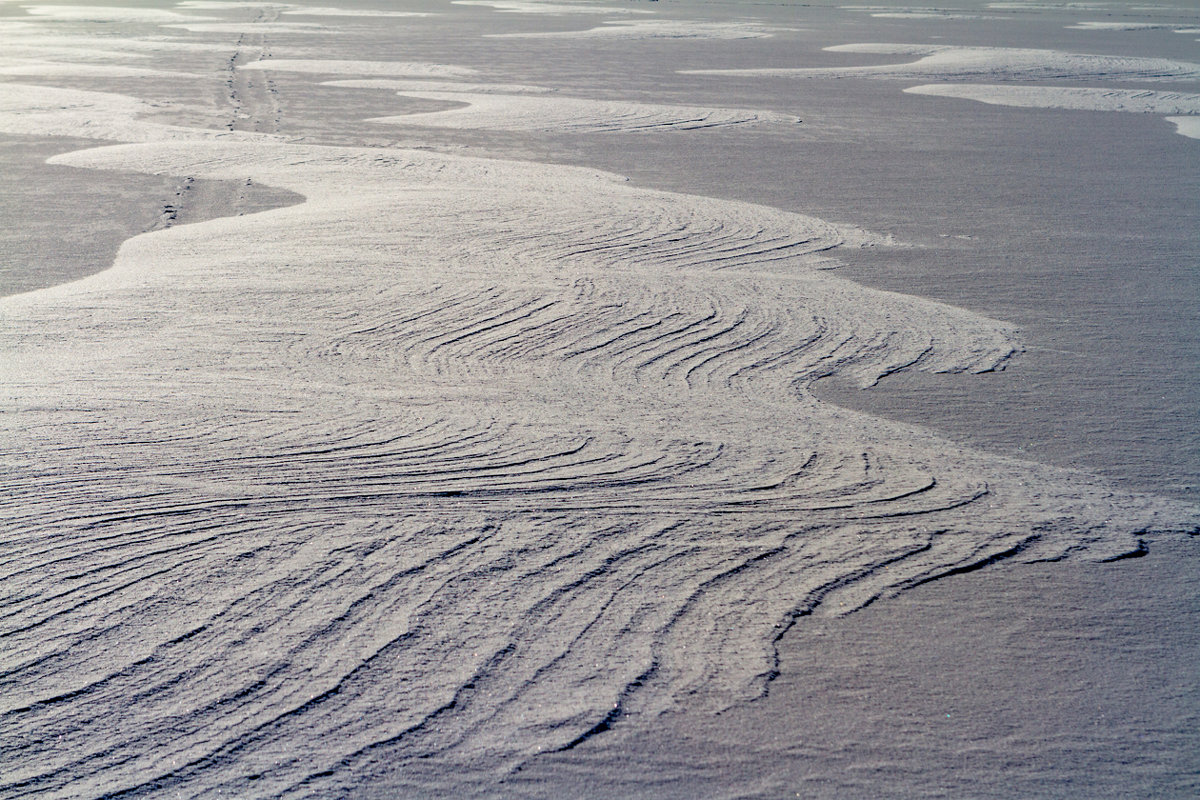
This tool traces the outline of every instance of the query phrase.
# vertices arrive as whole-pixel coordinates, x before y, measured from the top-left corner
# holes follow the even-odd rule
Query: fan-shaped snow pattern
[[[1200,94],[1155,91],[1052,87],[1038,87],[968,84],[934,84],[911,87],[904,90],[909,93],[969,99],[989,104],[1033,108],[1052,108],[1161,114],[1166,115],[1200,115]],[[1188,135],[1182,127],[1178,132]]]
[[[907,64],[817,68],[772,68],[686,71],[697,74],[791,75],[799,77],[868,77],[894,79],[926,79],[947,80],[983,78],[1000,81],[1025,81],[1051,79],[1092,80],[1200,80],[1200,64],[1158,58],[1128,57],[1069,53],[1054,50],[915,44],[851,44],[824,48],[833,52],[922,56],[916,61]]]
[[[404,95],[418,98],[470,103],[467,107],[448,110],[378,118],[368,120],[377,123],[469,129],[547,131],[551,132],[610,131],[654,131],[668,129],[695,129],[761,122],[798,123],[799,118],[772,112],[680,106],[558,97],[411,91],[405,90]]]
[[[732,22],[708,22],[681,20],[622,20],[607,22],[596,28],[578,31],[549,31],[520,33],[490,34],[489,38],[588,38],[611,39],[732,39],[763,38],[773,36],[775,29],[760,24]]]
[[[290,189],[308,197],[302,205],[161,230],[126,241],[112,270],[69,285],[0,300],[0,375],[4,375],[2,430],[0,705],[7,740],[0,794],[39,797],[159,796],[334,797],[388,785],[387,772],[422,765],[450,774],[463,763],[511,769],[543,750],[570,748],[627,713],[654,713],[680,702],[714,709],[759,694],[775,669],[773,643],[795,616],[825,605],[845,609],[953,569],[1014,553],[1053,558],[1088,546],[1097,557],[1126,552],[1142,527],[1194,525],[1198,511],[1165,501],[1114,495],[1078,476],[959,450],[917,431],[815,403],[804,388],[821,375],[842,374],[866,384],[894,370],[991,370],[1016,347],[1006,326],[954,308],[856,286],[811,267],[831,248],[868,241],[866,234],[761,206],[643,190],[590,170],[392,150],[304,146],[239,136],[211,140],[121,144],[54,157],[58,165],[247,181]],[[138,101],[110,97],[114,130],[159,136],[163,128],[122,128]],[[19,125],[62,125],[50,103]]]

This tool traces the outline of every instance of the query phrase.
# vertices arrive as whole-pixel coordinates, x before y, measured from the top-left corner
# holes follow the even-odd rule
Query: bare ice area
[[[1042,196],[1033,182],[1077,149],[1040,118],[1081,108],[1159,114],[1195,136],[1200,66],[1177,55],[1190,43],[1161,30],[1177,49],[1161,57],[1009,47],[874,44],[834,47],[846,26],[962,25],[909,17],[877,21],[858,10],[739,3],[675,10],[637,3],[435,0],[341,6],[193,0],[175,5],[2,7],[17,57],[0,54],[0,157],[15,176],[1,199],[0,275],[40,270],[73,248],[71,271],[0,299],[0,798],[651,797],[869,797],[948,786],[966,796],[1031,797],[1112,753],[1112,742],[974,727],[936,740],[926,716],[872,722],[902,702],[914,668],[939,686],[977,687],[963,642],[986,625],[1025,620],[1013,647],[986,650],[989,672],[1018,675],[1034,652],[1061,667],[1021,686],[1032,716],[1075,656],[1102,659],[1075,634],[1124,603],[1118,568],[1169,541],[1184,558],[1200,525],[1199,493],[1159,494],[1041,454],[986,447],[996,424],[977,411],[962,437],[937,432],[939,394],[912,403],[912,416],[865,413],[823,386],[874,398],[909,380],[997,393],[1048,350],[1038,319],[1097,310],[1084,334],[1132,347],[1110,293],[1067,295],[1126,266],[1055,264],[1045,279],[1029,263],[1078,209]],[[1109,171],[1063,170],[1055,186],[1100,214],[1140,203],[1104,197],[1163,163],[1162,192],[1186,197],[1192,142],[1133,114],[1114,115],[1113,146],[1146,148],[1142,161],[1112,157]],[[1195,783],[1177,765],[1195,743],[1191,706],[1151,733],[1163,757],[1122,785],[1182,797]],[[1175,202],[1138,245],[1172,266],[1188,262],[1195,209]],[[936,586],[1009,571],[1041,580],[987,604],[937,605]],[[1192,318],[1175,303],[1189,280],[1152,275],[1131,305],[1169,317],[1185,354]],[[1068,377],[1048,377],[1028,405],[998,410],[1039,436],[1045,415],[1069,418]],[[1113,602],[1074,609],[1049,578],[1102,564]],[[886,705],[828,724],[824,709],[863,677]],[[1159,370],[1146,360],[1147,397],[1169,412],[1190,364]],[[1042,80],[1171,81],[1179,90],[1014,85]],[[573,32],[559,28],[632,12],[656,17]],[[911,64],[844,66],[845,55],[917,57]],[[996,81],[899,88],[860,78]],[[1018,783],[982,779],[992,764],[1021,765]],[[187,28],[192,49],[170,50],[161,25]],[[965,776],[928,753],[970,753]],[[1148,454],[1168,435],[1135,419]],[[1112,729],[1146,732],[1121,702]],[[1051,779],[1026,765],[1039,751],[1053,752]],[[1187,664],[1162,633],[1155,659]],[[956,261],[984,264],[973,276],[937,272]],[[1064,372],[1090,369],[1071,353],[1054,356]],[[280,14],[321,16],[321,26],[277,21]],[[1185,468],[1163,462],[1164,480],[1188,481]],[[1162,582],[1154,598],[1192,591]],[[1156,625],[1194,618],[1160,611]],[[1013,174],[1033,174],[1009,199]],[[974,172],[1001,163],[996,181]]]

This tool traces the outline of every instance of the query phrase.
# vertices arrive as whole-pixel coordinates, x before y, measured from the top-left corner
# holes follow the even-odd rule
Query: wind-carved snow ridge
[[[446,110],[376,118],[366,121],[383,124],[468,129],[562,132],[618,131],[623,132],[643,132],[673,129],[687,130],[755,123],[800,123],[799,117],[772,112],[583,99],[579,98],[513,95],[486,93],[412,91],[405,88],[403,95],[417,98],[469,103],[466,107]]]
[[[267,9],[284,15],[383,18],[410,18],[435,16],[435,12],[401,11],[355,8],[323,7],[309,6],[280,2],[256,2],[252,0],[241,1],[237,0],[185,0],[175,4],[180,8],[217,11],[251,9]]]
[[[231,22],[166,24],[160,27],[184,30],[194,33],[220,33],[239,34],[248,32],[258,34],[336,35],[342,33],[339,29],[325,26],[319,23],[305,22],[255,21],[251,22]]]
[[[91,77],[107,77],[111,78],[130,77],[202,78],[197,74],[110,64],[93,64],[63,61],[50,61],[38,59],[8,58],[0,56],[0,75],[34,77],[68,76]]]
[[[1101,22],[1087,21],[1065,26],[1068,29],[1095,31],[1130,31],[1175,30],[1175,32],[1186,33],[1186,30],[1178,30],[1184,27],[1177,23],[1142,22],[1132,21],[1105,21]]]
[[[551,0],[451,0],[452,5],[492,7],[496,12],[558,15],[565,14],[648,14],[655,12],[645,9],[632,8],[628,6],[602,3],[564,3]]]
[[[240,65],[241,70],[262,70],[317,74],[344,74],[370,76],[418,77],[441,78],[472,77],[477,71],[467,67],[419,62],[300,59],[267,59]]]
[[[62,136],[121,142],[146,142],[170,139],[187,141],[213,139],[281,141],[281,137],[269,134],[240,131],[219,131],[164,124],[145,119],[157,110],[153,104],[131,97],[106,93],[33,85],[5,83],[0,94],[0,132],[21,135]],[[45,70],[32,73],[36,75],[54,74],[53,65],[46,65]]]
[[[774,641],[799,615],[854,607],[949,571],[996,558],[1110,557],[1134,550],[1138,531],[1196,526],[1200,510],[1167,501],[1117,494],[1085,477],[959,449],[924,433],[815,402],[807,388],[822,376],[843,375],[866,385],[900,369],[957,372],[998,370],[1020,345],[1009,326],[956,308],[857,286],[818,269],[839,248],[874,242],[865,232],[762,206],[636,188],[596,170],[392,150],[305,146],[257,138],[196,139],[111,146],[54,157],[56,165],[261,183],[304,194],[303,205],[161,230],[126,241],[111,270],[75,283],[0,300],[0,374],[5,375],[2,430],[0,719],[18,744],[7,752],[0,794],[39,797],[161,796],[334,797],[383,786],[410,766],[496,765],[501,774],[546,751],[572,747],[629,714],[656,714],[679,704],[716,710],[761,695],[775,669]],[[137,108],[114,98],[116,121]],[[46,108],[47,131],[63,122]]]
[[[1110,2],[1081,2],[1068,0],[1063,2],[1034,2],[1030,0],[1021,0],[1017,2],[992,2],[987,4],[987,8],[1011,11],[1086,11],[1094,12],[1109,10]]]
[[[474,83],[455,81],[424,79],[404,79],[355,79],[324,81],[320,85],[349,88],[390,89],[402,94],[425,91],[476,94],[548,94],[557,91],[547,87],[520,84]]]
[[[921,79],[942,80],[985,79],[997,81],[1029,81],[1050,79],[1135,81],[1200,80],[1200,64],[1159,58],[1131,57],[1071,53],[1053,50],[918,44],[869,44],[834,45],[825,49],[831,52],[920,56],[918,60],[909,63],[850,67],[687,70],[689,74],[791,75],[797,77],[865,77],[891,79]]]
[[[876,18],[915,19],[976,20],[988,20],[1009,19],[1007,17],[969,12],[958,9],[939,7],[913,7],[866,5],[841,5],[842,9],[862,12]]]
[[[738,39],[771,37],[779,29],[755,23],[735,22],[709,22],[682,20],[638,20],[607,21],[598,27],[579,31],[553,31],[489,34],[487,38],[562,38],[607,39]]]
[[[295,61],[282,58],[253,62],[245,68],[327,74],[394,75],[420,79],[400,81],[381,79],[326,81],[323,85],[351,88],[391,88],[405,96],[467,105],[447,110],[373,118],[365,121],[379,124],[464,129],[554,132],[651,132],[673,129],[688,130],[756,123],[800,123],[796,116],[758,110],[699,107],[552,96],[554,90],[536,86],[472,83],[423,79],[427,77],[470,77],[476,73],[467,68],[444,65],[362,61]]]
[[[417,18],[435,16],[435,12],[397,11],[364,9],[356,8],[320,7],[297,5],[286,5],[281,13],[285,15],[306,16],[359,17],[376,18]]]
[[[115,6],[87,5],[42,5],[33,4],[20,6],[26,13],[34,17],[60,21],[114,22],[135,23],[198,22],[214,20],[214,17],[196,15],[161,9]]]

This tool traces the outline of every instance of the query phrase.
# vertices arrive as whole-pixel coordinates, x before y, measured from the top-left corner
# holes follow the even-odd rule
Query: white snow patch
[[[1063,27],[1067,29],[1101,31],[1139,31],[1169,29],[1177,28],[1177,25],[1162,23],[1134,22],[1081,22]]]
[[[117,142],[146,142],[176,140],[199,141],[217,139],[266,141],[280,139],[264,134],[222,132],[169,125],[139,119],[158,110],[158,106],[125,95],[41,86],[6,83],[0,85],[0,133],[41,136],[65,136]]]
[[[969,78],[999,81],[1028,81],[1050,79],[1103,80],[1200,80],[1200,64],[1167,59],[1071,53],[1054,50],[919,44],[863,43],[826,47],[829,52],[921,56],[916,62],[852,67],[731,69],[725,70],[686,70],[692,74],[730,74],[808,77],[862,77],[892,79],[920,79],[953,80]]]
[[[653,11],[609,6],[543,2],[536,0],[451,0],[456,5],[493,7],[497,12],[516,13],[545,14],[649,14]]]
[[[1185,122],[1200,118],[1189,115],[1200,115],[1200,94],[1154,91],[1088,88],[1005,86],[970,84],[935,84],[906,88],[906,93],[967,99],[988,104],[1016,107],[1140,113],[1174,115],[1167,118],[1176,124],[1178,133],[1195,138],[1194,122]]]
[[[317,16],[358,17],[381,18],[406,18],[435,16],[433,12],[400,11],[390,11],[367,9],[327,7],[311,7],[298,5],[289,7],[281,13],[285,15]]]
[[[950,9],[939,7],[905,7],[870,5],[850,5],[840,7],[845,10],[865,12],[876,18],[917,19],[958,19],[987,20],[1010,19],[1008,17],[965,12],[958,9]]]
[[[971,84],[935,84],[905,88],[907,93],[967,99],[988,104],[1018,107],[1184,115],[1200,114],[1200,94],[1120,89],[1014,86]]]
[[[1041,11],[1045,10],[1056,11],[1103,11],[1111,4],[1106,2],[1060,2],[1056,3],[1038,2],[991,2],[987,7],[992,9]]]
[[[21,7],[32,16],[54,20],[71,21],[140,23],[158,23],[184,21],[198,21],[211,20],[215,18],[180,13],[161,9],[126,7],[102,6],[29,5]]]
[[[203,78],[198,74],[119,65],[40,61],[23,61],[19,59],[0,59],[0,74],[13,76],[36,77],[82,76],[95,77],[152,77]]]
[[[1189,138],[1200,139],[1200,116],[1174,116],[1165,118],[1176,126],[1176,132],[1179,134]]]
[[[226,10],[271,8],[272,9],[281,9],[287,7],[287,4],[270,2],[256,2],[252,0],[184,0],[175,4],[178,8],[205,10]]]
[[[547,94],[557,91],[550,88],[530,85],[510,84],[463,83],[451,81],[435,80],[401,80],[379,79],[361,79],[357,80],[344,80],[324,81],[319,85],[349,88],[382,89],[391,89],[399,93],[431,91],[436,92],[454,92],[484,94]]]
[[[21,36],[20,42],[13,42],[6,45],[3,56],[16,57],[23,53],[59,54],[63,57],[96,58],[142,58],[155,53],[174,53],[180,51],[229,53],[229,45],[207,42],[188,41],[176,38],[136,38],[90,34],[66,35],[59,33],[46,33],[47,29],[39,25],[31,26],[33,30],[20,29],[10,30],[9,26],[0,25],[0,33],[19,32]]]
[[[581,31],[559,31],[495,34],[488,34],[489,38],[587,38],[610,39],[742,39],[771,37],[780,29],[754,23],[734,22],[704,22],[681,20],[622,20],[605,22],[601,26]]]
[[[420,62],[363,61],[356,60],[265,59],[243,65],[238,69],[320,74],[337,74],[443,78],[471,76],[476,74],[476,70],[466,67]]]
[[[293,22],[261,22],[227,23],[215,22],[213,23],[178,24],[170,24],[162,26],[167,28],[180,29],[195,33],[261,33],[284,34],[295,33],[323,35],[341,33],[337,30],[317,23]]]
[[[694,129],[760,122],[798,123],[797,117],[770,112],[732,109],[693,107],[559,97],[540,97],[408,91],[407,96],[436,100],[467,102],[470,106],[441,111],[377,118],[368,121],[385,124],[516,131],[569,132],[611,131],[640,132],[673,129]]]

